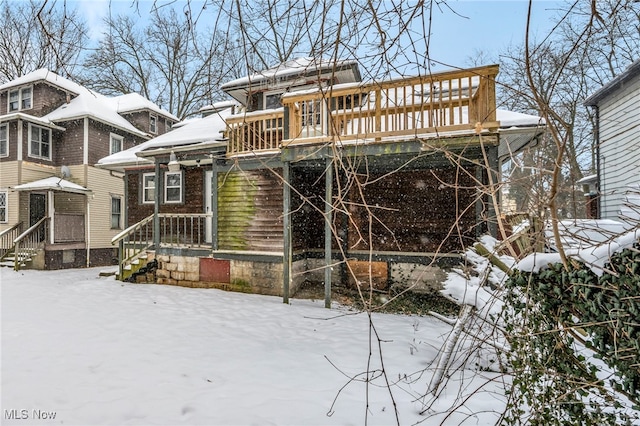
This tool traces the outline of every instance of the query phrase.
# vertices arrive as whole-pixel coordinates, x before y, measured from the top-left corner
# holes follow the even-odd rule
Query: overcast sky
[[[448,0],[449,7],[434,8],[430,48],[431,58],[445,65],[435,64],[437,69],[469,66],[469,57],[479,50],[496,54],[511,44],[523,43],[528,4],[527,0]],[[167,4],[182,11],[187,4],[187,0],[71,0],[71,3],[76,3],[81,14],[85,17],[93,39],[98,40],[103,27],[102,19],[110,14],[129,14],[140,19],[145,19],[154,3],[158,5]],[[551,28],[555,17],[558,13],[558,8],[562,1],[535,0],[532,16],[532,33],[541,39]],[[191,0],[192,9],[198,7],[200,0]]]

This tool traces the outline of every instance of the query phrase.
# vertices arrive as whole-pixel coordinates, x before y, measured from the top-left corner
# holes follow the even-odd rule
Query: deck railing
[[[207,221],[211,221],[212,214],[176,214],[160,213],[159,218],[159,247],[211,247],[211,243],[207,241],[206,235],[207,229]],[[154,216],[151,215],[119,233],[112,240],[112,245],[119,244],[119,277],[123,277],[123,270],[129,265],[144,254],[148,250],[156,248],[154,229]]]
[[[401,140],[410,137],[433,137],[449,132],[474,133],[480,128],[493,130],[500,126],[496,119],[495,79],[498,72],[498,65],[365,84],[361,83],[345,84],[284,94],[282,98],[283,109],[259,111],[228,118],[229,145],[228,154],[233,155],[250,152],[276,149],[283,145],[320,142],[353,141],[373,142],[384,140]]]

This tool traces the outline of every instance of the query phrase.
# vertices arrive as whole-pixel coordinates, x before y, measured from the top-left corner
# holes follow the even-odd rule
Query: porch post
[[[331,307],[332,261],[332,231],[331,227],[332,219],[332,196],[333,174],[333,169],[332,158],[327,156],[325,160],[325,263],[324,280],[325,308],[329,308]]]
[[[286,161],[283,164],[283,238],[284,242],[283,265],[283,303],[289,303],[289,295],[291,279],[292,260],[291,211],[290,171],[290,162]]]
[[[160,164],[158,159],[156,156],[155,161],[155,173],[154,180],[155,178],[154,193],[154,207],[153,230],[153,241],[155,250],[159,249],[160,243],[160,226],[159,215],[160,193]]]
[[[91,219],[90,210],[90,199],[89,194],[85,194],[86,199],[85,222],[85,233],[86,255],[86,267],[90,267],[90,217]]]
[[[48,191],[47,197],[48,207],[49,225],[49,241],[51,244],[55,243],[54,239],[55,217],[54,191]]]

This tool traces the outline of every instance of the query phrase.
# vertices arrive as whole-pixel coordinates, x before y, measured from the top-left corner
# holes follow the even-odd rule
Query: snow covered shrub
[[[551,264],[538,272],[515,271],[505,285],[505,303],[502,314],[507,337],[511,348],[507,355],[514,377],[506,418],[507,424],[623,424],[639,421],[638,412],[640,400],[640,255],[637,243],[635,248],[625,250],[612,256],[601,275],[596,274],[587,266],[572,259],[567,268],[560,264]]]

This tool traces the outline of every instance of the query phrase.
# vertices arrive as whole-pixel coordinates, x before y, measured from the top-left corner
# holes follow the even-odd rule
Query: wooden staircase
[[[16,271],[29,266],[35,256],[43,247],[46,240],[48,225],[48,218],[45,217],[22,233],[23,223],[21,222],[6,230],[0,233],[0,267],[13,267]]]

